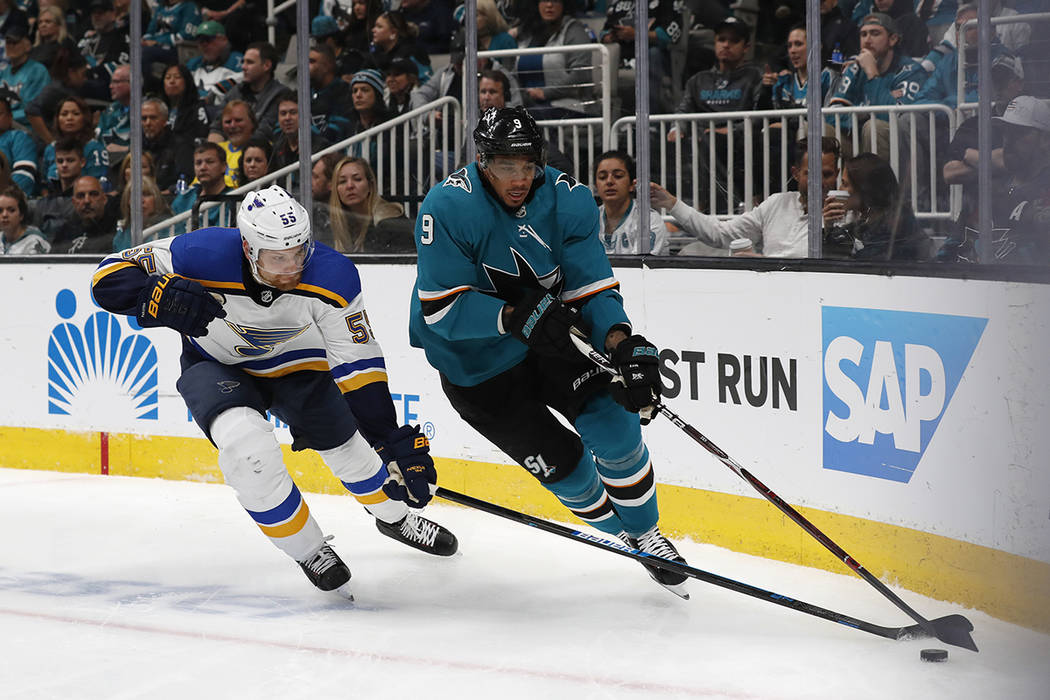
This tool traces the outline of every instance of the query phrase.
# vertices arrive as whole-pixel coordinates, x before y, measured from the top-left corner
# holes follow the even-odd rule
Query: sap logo
[[[115,316],[100,310],[92,314],[81,327],[69,321],[77,312],[77,299],[73,290],[63,289],[56,296],[56,311],[63,321],[54,327],[48,339],[48,414],[67,415],[89,421],[98,421],[101,415],[114,420],[158,419],[158,393],[157,352],[152,342],[143,334],[134,319]],[[122,321],[126,322],[129,333],[123,328]]]
[[[987,324],[988,319],[908,312],[834,307],[822,308],[823,355],[823,468],[855,473],[907,483],[915,472],[947,409]]]

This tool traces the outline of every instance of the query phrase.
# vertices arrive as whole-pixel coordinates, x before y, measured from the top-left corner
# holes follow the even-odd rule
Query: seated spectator
[[[17,186],[9,185],[0,190],[0,253],[10,255],[45,254],[51,252],[51,245],[39,229],[28,224],[28,207],[25,195]]]
[[[172,203],[172,209],[175,214],[190,211],[200,197],[224,194],[230,190],[225,177],[227,168],[226,151],[215,142],[206,141],[199,144],[194,150],[194,167],[195,183],[184,193],[176,195]],[[215,206],[205,212],[201,226],[219,226],[228,223],[222,216],[222,207]],[[190,224],[188,220],[182,230],[188,231]]]
[[[311,222],[315,231],[328,231],[330,226],[330,215],[329,206],[332,190],[332,181],[336,166],[344,156],[338,153],[328,153],[318,159],[313,165],[311,172],[313,211]]]
[[[1047,234],[1047,223],[1050,219],[1050,109],[1050,102],[1023,94],[1012,100],[1001,116],[993,118],[1001,126],[1003,137],[1003,164],[1008,175],[1005,194],[993,199],[993,233],[995,237],[990,246],[992,257],[981,262],[995,264],[1050,265],[1050,238]]]
[[[241,68],[243,53],[233,50],[227,37],[225,27],[217,21],[209,20],[201,23],[197,28],[196,37],[200,54],[185,63],[191,74],[201,100],[206,102],[219,100],[242,79]]]
[[[594,102],[591,53],[587,51],[568,53],[554,53],[519,56],[516,69],[518,79],[525,91],[526,106],[536,119],[580,118],[592,109]],[[575,0],[538,0],[538,14],[520,27],[517,39],[519,48],[549,47],[592,43],[592,36],[584,24],[567,13],[565,3]]]
[[[854,56],[859,50],[859,39],[858,26],[841,11],[837,0],[820,0],[821,26],[821,55],[822,65],[837,70],[841,70],[843,66],[832,61],[833,54],[837,53],[846,58]]]
[[[26,105],[34,99],[51,80],[50,74],[44,65],[29,58],[32,45],[25,28],[17,25],[5,31],[4,38],[8,65],[0,71],[0,87],[5,88],[12,93],[11,107],[14,120],[24,128],[31,128],[25,110]]]
[[[34,224],[44,232],[53,241],[56,233],[73,215],[73,185],[83,174],[85,160],[82,147],[77,139],[66,136],[55,144],[55,164],[57,176],[55,182],[48,187],[45,196],[33,200],[32,212]]]
[[[196,139],[206,137],[209,132],[210,119],[196,89],[191,74],[186,66],[176,63],[166,69],[163,78],[163,98],[168,108],[168,124],[171,131],[176,138],[185,143],[193,143]]]
[[[93,87],[92,94],[98,93],[102,100],[108,95],[110,79],[117,66],[129,60],[130,52],[127,28],[117,22],[117,17],[112,0],[90,0],[87,7],[91,26],[78,41],[78,50],[87,59],[91,69],[89,79]]]
[[[171,209],[165,200],[156,181],[145,175],[142,180],[141,195],[142,226],[144,231],[168,218],[172,215]],[[130,184],[123,188],[120,200],[120,208],[121,218],[118,222],[113,244],[114,250],[124,250],[132,247],[130,221],[131,223],[131,189]],[[147,243],[162,238],[167,237],[170,231],[163,228],[159,233],[155,232],[144,236],[141,243]]]
[[[193,140],[185,137],[177,137],[169,127],[168,108],[162,99],[154,97],[143,99],[141,110],[141,116],[143,135],[143,156],[150,156],[155,166],[152,174],[163,191],[172,191],[180,175],[188,175],[192,170],[192,155],[194,144]],[[118,187],[117,192],[122,191],[122,187]]]
[[[84,88],[88,79],[88,68],[86,60],[74,49],[63,48],[55,59],[51,69],[52,80],[25,107],[27,118],[36,137],[43,143],[48,143],[54,140],[55,136],[49,128],[57,113],[60,102],[65,98],[75,96],[87,99],[87,93]],[[89,112],[89,121],[93,121],[93,115]]]
[[[343,35],[336,20],[326,15],[319,15],[311,21],[311,36],[314,40],[314,45],[324,45],[331,49],[333,55],[336,75],[343,80],[348,81],[351,76],[364,67],[367,47],[362,50],[347,48]]]
[[[790,68],[777,73],[767,72],[763,75],[759,107],[781,110],[786,109],[805,108],[808,83],[807,53],[808,49],[807,33],[804,25],[797,25],[789,30],[787,41],[787,55]],[[837,80],[838,74],[833,68],[822,68],[820,76],[821,102],[825,101]]]
[[[415,247],[411,224],[404,216],[403,208],[399,205],[385,201],[379,196],[374,172],[368,162],[360,158],[348,157],[339,161],[335,168],[334,184],[329,201],[331,222],[330,229],[331,240],[327,240],[323,232],[317,238],[343,253],[403,253],[414,252]]]
[[[863,153],[845,161],[842,173],[842,187],[851,195],[844,203],[839,200],[829,201],[824,210],[825,222],[833,225],[825,229],[824,257],[842,257],[859,260],[876,261],[919,261],[927,259],[928,239],[919,228],[910,206],[903,197],[895,174],[888,161],[872,153]],[[838,220],[845,220],[845,224],[835,225]]]
[[[386,76],[386,84],[388,95],[386,106],[388,112],[392,117],[400,115],[412,110],[412,93],[419,88],[418,67],[413,61],[407,59],[395,59],[391,64]]]
[[[195,0],[162,0],[156,7],[142,37],[142,60],[143,74],[150,75],[153,62],[168,65],[178,62],[177,42],[193,40],[196,28],[202,21],[200,10]]]
[[[657,0],[649,3],[649,25],[647,33],[647,43],[649,47],[649,104],[651,113],[666,113],[670,107],[663,98],[662,82],[670,73],[670,47],[683,37],[682,14],[678,4],[672,0]],[[635,53],[635,31],[636,6],[634,0],[625,0],[608,5],[605,23],[599,35],[602,43],[617,44],[620,48],[620,67],[633,72]],[[630,114],[633,110],[633,89],[620,91],[625,99],[624,111]]]
[[[215,142],[226,152],[226,182],[231,188],[240,186],[237,180],[237,167],[243,147],[252,138],[261,138],[253,135],[257,132],[257,125],[255,121],[255,114],[249,104],[242,100],[234,100],[229,102],[224,106],[221,118],[224,140]]]
[[[447,95],[463,101],[462,71],[465,54],[465,37],[460,31],[453,40],[449,64],[414,91],[411,96],[411,105],[413,110]],[[510,106],[522,106],[522,91],[515,78],[512,71],[495,59],[478,59],[478,71],[498,70],[504,74],[510,83],[509,96],[506,100]],[[440,110],[435,115],[440,119]]]
[[[37,148],[32,138],[26,131],[16,128],[10,106],[11,103],[7,91],[0,90],[0,150],[6,158],[11,167],[11,179],[27,196],[32,196],[37,186]]]
[[[926,56],[930,48],[930,37],[927,25],[915,14],[913,0],[874,0],[872,9],[867,12],[876,12],[883,13],[893,18],[900,35],[900,40],[897,48],[905,55],[910,57],[919,58]]]
[[[126,189],[132,178],[133,155],[129,153],[120,163],[116,173],[115,187],[110,196],[120,196]],[[155,177],[157,170],[154,157],[148,152],[143,152],[140,161],[141,174],[143,178],[149,178],[156,181]]]
[[[978,117],[974,115],[959,125],[945,153],[942,174],[946,184],[962,186],[961,207],[954,229],[937,252],[938,261],[975,263],[979,260],[976,245],[977,233],[980,229],[978,203],[977,176],[980,158],[978,139]],[[1024,92],[1024,74],[1020,59],[1004,54],[995,60],[992,66],[993,110],[999,117],[1010,102]],[[1009,181],[1003,160],[1001,122],[993,119],[991,123],[990,145],[992,149],[990,155],[994,202],[1001,194]]]
[[[392,61],[397,58],[409,58],[417,63],[421,80],[427,80],[432,73],[430,59],[425,49],[416,43],[416,28],[408,24],[401,13],[397,11],[389,11],[381,14],[376,20],[372,28],[372,40],[370,58],[367,64],[381,72],[388,70]]]
[[[9,29],[13,29],[17,27],[21,28],[25,35],[29,34],[30,25],[29,18],[25,11],[20,8],[17,3],[12,0],[0,0],[0,37],[5,37]],[[7,60],[4,43],[0,41],[0,64],[6,63]]]
[[[479,115],[491,108],[501,109],[510,106],[521,106],[512,104],[510,98],[512,91],[511,84],[508,75],[500,70],[485,69],[479,72]],[[559,171],[572,174],[575,170],[572,160],[549,141],[545,141],[547,158],[547,164]],[[471,127],[464,125],[469,133]],[[467,137],[471,138],[468,132]]]
[[[938,4],[936,0],[932,0],[931,4],[936,4],[937,23],[927,22],[933,47],[923,64],[929,72],[933,71],[941,55],[956,50],[957,32],[951,21],[957,14],[958,9],[965,6],[945,1]],[[992,28],[999,42],[1008,50],[1016,54],[1022,53],[1031,41],[1032,24],[1025,22],[993,24]],[[991,18],[1012,17],[1019,14],[1016,9],[1004,7],[1001,0],[989,0],[989,10]],[[922,8],[918,7],[916,14],[923,18]],[[975,7],[977,3],[967,3]]]
[[[355,51],[363,56],[369,53],[372,40],[372,29],[376,20],[384,11],[382,0],[352,0],[350,13],[346,17],[332,15],[344,32],[344,43],[347,51]],[[338,2],[332,4],[339,8],[340,6]]]
[[[236,179],[239,187],[248,184],[268,174],[272,151],[270,143],[263,139],[251,138],[242,148],[238,162]]]
[[[351,86],[337,76],[335,58],[332,48],[325,44],[317,44],[309,50],[309,70],[312,93],[311,98],[311,111],[314,123],[323,137],[333,143],[344,139],[351,135]]]
[[[739,239],[749,239],[757,253],[766,257],[804,258],[809,255],[808,182],[808,164],[807,141],[803,138],[793,150],[797,157],[791,168],[791,173],[798,185],[798,192],[782,192],[773,194],[750,211],[725,219],[700,213],[672,195],[655,182],[650,185],[651,203],[654,207],[665,209],[686,233],[696,236],[702,244],[718,249],[729,249],[731,241]],[[824,137],[821,141],[821,178],[823,194],[835,189],[839,173],[840,145],[834,138]]]
[[[286,89],[273,77],[278,61],[276,49],[268,42],[257,42],[248,46],[242,60],[242,68],[243,80],[231,89],[212,111],[219,113],[213,119],[210,129],[209,139],[216,141],[223,141],[221,118],[222,110],[228,102],[241,99],[253,107],[257,126],[253,136],[269,139],[273,136],[277,118],[277,98]]]
[[[453,33],[453,24],[452,7],[448,0],[401,0],[399,10],[405,21],[414,24],[418,29],[416,41],[429,54],[439,54],[447,52],[450,39]]]
[[[60,49],[79,53],[76,44],[69,35],[66,25],[65,14],[60,6],[55,5],[40,7],[35,25],[35,39],[28,59],[38,61],[50,70]]]
[[[279,99],[278,116],[278,129],[276,138],[273,146],[269,169],[274,171],[297,162],[299,158],[299,112],[297,95],[290,90],[286,90]],[[320,133],[315,125],[311,127],[311,146],[313,152],[321,150],[331,144]]]
[[[81,176],[73,184],[73,216],[65,221],[54,234],[53,243],[53,251],[60,253],[105,253],[114,252],[113,243],[119,211],[119,203],[117,199],[106,196],[98,179],[91,176]]]
[[[919,62],[902,54],[896,47],[899,42],[899,35],[894,19],[882,13],[872,13],[863,18],[860,33],[862,47],[855,60],[845,68],[837,87],[829,102],[829,106],[872,106],[906,104],[916,95],[927,75]],[[877,113],[863,122],[860,143],[861,153],[871,149],[871,131],[876,130],[876,153],[889,154],[889,119],[886,113]],[[839,123],[843,132],[851,132],[851,121],[844,119]],[[829,125],[834,123],[833,116],[828,116]]]
[[[78,143],[85,161],[83,174],[100,178],[108,176],[110,163],[107,151],[103,143],[95,138],[91,112],[85,102],[80,97],[67,97],[59,102],[51,131],[55,139],[45,147],[40,163],[40,171],[43,175],[43,187],[50,192],[57,185],[58,177],[55,160],[57,141],[66,138],[72,138]]]
[[[109,163],[118,163],[128,151],[130,146],[130,65],[124,64],[116,68],[110,82],[111,103],[99,118],[97,128],[99,137],[108,152]]]
[[[636,200],[636,168],[634,159],[624,151],[610,150],[598,156],[594,174],[594,187],[599,200],[600,224],[599,237],[607,254],[661,255],[668,253],[667,229],[659,212],[651,209],[649,221],[649,235],[643,238],[640,234],[640,215]]]
[[[266,3],[259,0],[198,0],[201,10],[201,16],[204,21],[213,21],[224,26],[234,50],[241,53],[253,42],[266,39]]]
[[[381,73],[374,69],[365,69],[355,74],[351,82],[351,95],[353,110],[350,116],[349,134],[359,133],[390,119],[383,98],[383,78]]]
[[[477,15],[477,28],[478,50],[505,50],[517,48],[517,42],[509,31],[509,25],[497,6],[495,0],[478,0],[476,9]]]

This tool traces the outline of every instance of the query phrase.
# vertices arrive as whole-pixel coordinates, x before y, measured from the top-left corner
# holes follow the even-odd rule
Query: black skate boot
[[[304,572],[312,583],[319,589],[323,591],[333,591],[353,601],[349,586],[351,574],[347,566],[327,543],[328,537],[316,553],[306,560],[299,563]]]
[[[377,518],[376,524],[379,531],[387,536],[428,553],[440,556],[450,556],[457,552],[458,546],[457,538],[449,531],[440,525],[418,515],[412,510],[405,517],[394,523],[387,523]]]
[[[636,538],[630,536],[624,531],[617,536],[629,546],[640,551],[653,556],[685,564],[685,560],[677,551],[671,542],[660,533],[658,526],[654,525],[651,529]],[[655,581],[677,595],[688,601],[689,597],[684,585],[688,577],[684,575],[641,562]]]

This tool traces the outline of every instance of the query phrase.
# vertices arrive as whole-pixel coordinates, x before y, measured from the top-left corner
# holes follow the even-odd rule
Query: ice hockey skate
[[[458,549],[458,542],[455,536],[444,527],[410,511],[405,517],[394,523],[388,523],[376,518],[376,524],[379,531],[385,535],[422,551],[439,556],[452,556]]]
[[[636,539],[624,532],[619,533],[618,537],[629,546],[650,555],[685,564],[685,560],[677,551],[673,545],[659,530],[659,526],[655,525]],[[642,562],[642,564],[656,582],[682,598],[688,600],[689,596],[685,589],[686,576]]]
[[[352,602],[353,598],[349,584],[351,574],[347,566],[327,543],[329,536],[315,554],[299,563],[304,572],[312,583],[319,589],[323,591],[334,591]]]

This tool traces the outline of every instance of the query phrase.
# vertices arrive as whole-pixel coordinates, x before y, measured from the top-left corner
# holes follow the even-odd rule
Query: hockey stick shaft
[[[897,640],[925,638],[933,635],[919,625],[893,628],[881,626],[731,579],[675,561],[653,556],[619,543],[485,501],[438,486],[434,491],[435,495],[449,501],[523,524],[629,558],[733,591],[885,638]]]
[[[864,580],[925,629],[930,635],[950,644],[978,651],[968,631],[955,626],[938,626],[917,612],[806,518],[705,436],[660,402],[657,406],[658,411],[740,477],[797,524]],[[574,332],[569,336],[578,349],[600,368],[611,375],[620,374],[608,359],[598,352],[583,339],[582,335]],[[972,631],[972,625],[967,621],[966,625]]]

